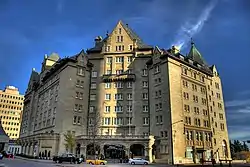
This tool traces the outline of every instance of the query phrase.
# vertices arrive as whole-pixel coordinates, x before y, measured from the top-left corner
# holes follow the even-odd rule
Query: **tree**
[[[101,125],[102,119],[100,114],[99,111],[95,110],[93,114],[90,114],[89,121],[89,126],[88,130],[89,138],[92,138],[93,148],[94,153],[96,156],[96,151],[98,151],[98,147],[96,146],[97,142],[96,144],[96,138],[97,138],[99,134],[99,130]]]
[[[245,143],[247,142],[243,142],[243,146],[241,147],[243,147],[243,151],[249,151],[249,148],[247,144]]]
[[[73,152],[73,151],[76,145],[76,141],[75,136],[73,133],[69,132],[68,131],[65,135],[64,133],[65,146],[66,150],[71,152],[72,154]]]

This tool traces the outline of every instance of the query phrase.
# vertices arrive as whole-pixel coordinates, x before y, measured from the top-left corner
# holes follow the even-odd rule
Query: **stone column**
[[[80,151],[80,156],[83,155],[86,159],[86,146],[82,146],[81,144]]]
[[[127,146],[125,148],[125,156],[128,156],[130,159],[130,148],[131,147]]]

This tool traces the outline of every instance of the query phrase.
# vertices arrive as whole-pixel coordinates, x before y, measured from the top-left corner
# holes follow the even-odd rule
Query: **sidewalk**
[[[47,163],[51,163],[54,161],[50,160],[38,159],[32,159],[19,156],[15,156],[14,158],[19,159],[30,161],[38,162]]]

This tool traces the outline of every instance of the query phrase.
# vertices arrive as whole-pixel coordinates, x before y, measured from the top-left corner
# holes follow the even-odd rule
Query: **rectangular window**
[[[96,83],[91,83],[91,89],[96,89],[97,86]]]
[[[111,107],[109,106],[105,106],[105,111],[106,113],[110,113],[110,111]]]
[[[147,105],[143,105],[143,112],[148,112],[148,106]]]
[[[149,118],[148,117],[144,117],[143,120],[143,125],[149,125]]]
[[[105,83],[105,89],[110,89],[111,87],[111,83]]]
[[[108,64],[111,64],[112,62],[112,57],[107,57],[107,60],[106,60]]]
[[[123,70],[116,70],[116,75],[118,75],[123,74]]]
[[[96,71],[92,71],[92,78],[96,78],[97,76],[97,72]]]
[[[73,124],[76,124],[77,120],[77,116],[74,116],[73,119]]]
[[[143,87],[146,88],[148,87],[148,82],[147,81],[143,81]]]
[[[119,56],[115,58],[117,64],[118,63],[123,63],[124,61],[124,57],[123,56]],[[121,49],[120,48],[120,50],[121,50]]]
[[[129,45],[129,51],[132,51],[133,49],[133,45]]]
[[[114,85],[115,88],[123,88],[123,83],[121,82],[116,82]]]
[[[132,125],[132,117],[128,117],[127,119],[127,123],[128,125]]]
[[[160,69],[158,65],[154,67],[154,73],[159,73],[160,71]]]
[[[115,100],[123,100],[123,94],[122,93],[119,93],[115,94]]]
[[[84,76],[85,73],[83,68],[79,67],[77,71],[77,74],[81,76]]]
[[[121,106],[115,106],[115,112],[123,112],[123,107]]]
[[[130,63],[133,61],[133,57],[132,56],[128,56],[127,58],[127,62]]]
[[[91,113],[93,113],[95,109],[95,107],[94,106],[90,106],[89,111]]]
[[[123,125],[123,119],[121,118],[114,118],[114,125]]]
[[[146,69],[143,69],[142,72],[142,76],[147,76],[148,74]]]
[[[111,94],[105,94],[105,100],[111,100]]]
[[[127,112],[132,112],[132,105],[128,105],[127,108]]]
[[[110,125],[110,121],[111,123],[110,119],[111,118],[104,118],[104,125]]]
[[[127,82],[127,88],[132,88],[132,82]]]
[[[127,100],[132,100],[132,93],[127,93]]]
[[[148,93],[143,93],[142,96],[143,100],[147,100],[148,98]]]
[[[96,100],[96,94],[91,94],[90,97],[91,102],[92,101]]]

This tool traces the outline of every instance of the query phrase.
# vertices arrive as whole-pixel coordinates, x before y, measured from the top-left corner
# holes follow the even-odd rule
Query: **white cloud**
[[[228,109],[228,107],[237,107],[244,106],[242,107],[249,106],[250,106],[250,99],[245,99],[243,100],[234,100],[226,102],[225,101],[225,105]]]

